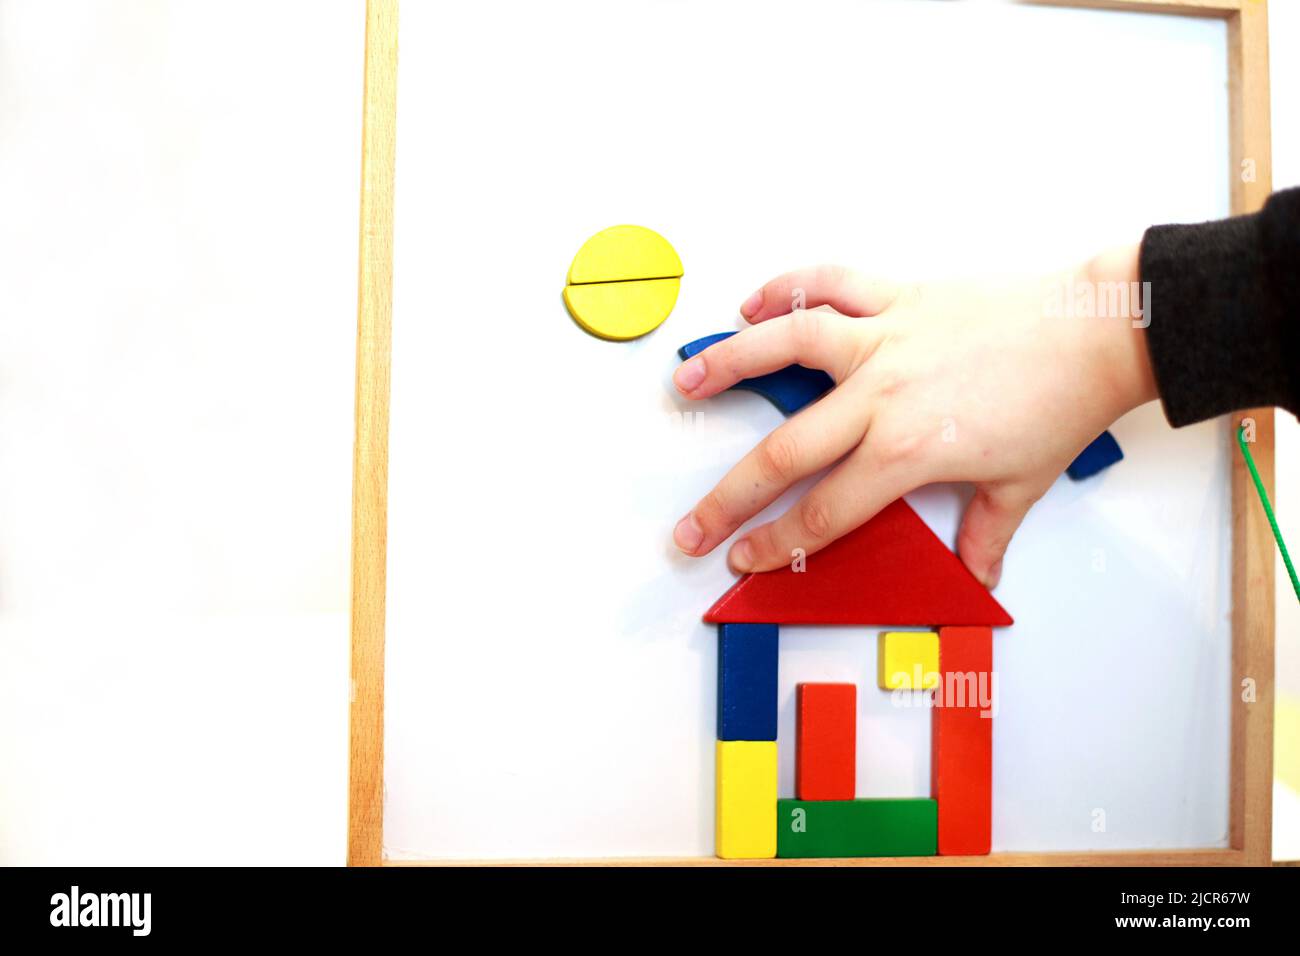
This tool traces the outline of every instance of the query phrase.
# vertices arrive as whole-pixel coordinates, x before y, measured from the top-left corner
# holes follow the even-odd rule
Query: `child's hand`
[[[829,372],[837,387],[771,433],[677,524],[673,540],[688,555],[706,555],[798,479],[840,462],[786,514],[747,533],[731,547],[729,562],[736,571],[766,571],[789,563],[796,547],[811,554],[863,523],[901,495],[929,482],[970,481],[977,487],[958,534],[957,551],[971,572],[990,588],[998,582],[1006,546],[1028,510],[1083,448],[1123,413],[1157,396],[1141,327],[1131,316],[1079,317],[1081,283],[1137,283],[1137,246],[1101,255],[1079,271],[1021,283],[891,286],[834,266],[796,272],[772,280],[740,307],[752,325],[682,364],[673,376],[677,388],[691,400],[705,399],[744,379],[797,363]],[[806,309],[790,310],[801,289]]]

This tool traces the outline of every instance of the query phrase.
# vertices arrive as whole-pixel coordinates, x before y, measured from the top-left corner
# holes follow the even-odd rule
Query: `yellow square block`
[[[939,683],[939,638],[936,632],[915,632],[884,632],[879,635],[878,646],[878,686],[885,690],[905,689],[912,690],[934,689]]]
[[[716,856],[725,859],[775,858],[777,842],[776,804],[777,798],[777,743],[773,741],[718,741],[716,747]]]

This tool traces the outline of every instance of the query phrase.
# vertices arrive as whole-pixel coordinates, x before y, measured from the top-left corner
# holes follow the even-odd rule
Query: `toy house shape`
[[[992,628],[1012,625],[1012,618],[901,498],[855,531],[808,557],[802,571],[794,565],[742,577],[706,612],[705,621],[719,625],[716,853],[723,858],[760,858],[778,855],[778,828],[786,845],[785,828],[796,824],[779,818],[776,797],[776,722],[780,624],[881,627],[922,626],[938,630],[940,679],[932,714],[931,848],[892,840],[887,832],[853,845],[922,847],[901,852],[953,855],[989,853],[991,821],[991,714],[986,701],[992,674]],[[913,808],[892,805],[930,801],[859,801],[887,830],[903,817],[914,818]],[[800,801],[781,800],[781,808],[806,826],[813,810],[829,821],[840,819],[848,807],[792,806]]]

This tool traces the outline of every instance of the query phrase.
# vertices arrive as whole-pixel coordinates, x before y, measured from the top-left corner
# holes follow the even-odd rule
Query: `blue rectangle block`
[[[717,735],[719,740],[775,741],[777,736],[778,627],[774,624],[732,624],[718,625],[718,706]]]
[[[1067,468],[1067,474],[1073,481],[1081,481],[1101,471],[1122,460],[1124,456],[1116,440],[1110,432],[1106,431],[1087,446]]]

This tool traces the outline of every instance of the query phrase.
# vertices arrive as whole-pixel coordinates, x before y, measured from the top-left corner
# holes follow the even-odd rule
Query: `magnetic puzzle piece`
[[[743,575],[706,613],[704,620],[710,623],[746,623],[931,626],[947,624],[1011,625],[1012,618],[902,498],[897,500],[854,531],[807,558],[803,572],[788,565],[776,570]]]
[[[795,413],[818,398],[833,387],[834,383],[830,376],[822,371],[792,364],[776,372],[740,381],[730,388],[756,392],[766,398],[787,416]],[[1123,454],[1112,434],[1105,431],[1087,447],[1067,468],[1067,473],[1072,480],[1082,480],[1122,460]],[[717,342],[737,334],[733,331],[704,336],[679,348],[678,353],[683,360],[691,358]]]
[[[742,380],[733,385],[731,389],[748,390],[760,394],[786,415],[792,415],[831,389],[834,383],[830,376],[821,370],[811,369],[798,365],[791,365],[775,372]],[[735,331],[713,334],[689,343],[678,349],[679,356],[685,361],[708,347],[735,334]]]
[[[916,798],[912,799],[868,799],[825,801],[807,801],[783,799],[777,801],[777,858],[814,858],[896,856],[931,856],[936,854],[936,803],[933,799]]]
[[[593,283],[621,282],[650,279],[679,278],[683,275],[682,263],[671,244],[659,234],[645,227],[633,225],[617,225],[606,229],[590,237],[579,250],[572,262],[566,281],[570,285]]]
[[[1067,468],[1067,474],[1072,480],[1080,481],[1098,473],[1123,459],[1123,453],[1114,437],[1109,431],[1105,431],[1088,445]]]
[[[672,247],[662,236],[642,226],[620,225],[603,230],[587,240],[572,260],[564,292],[564,302],[573,319],[590,334],[606,339],[620,341],[636,338],[653,330],[665,320],[675,305],[683,272],[681,261]]]
[[[855,792],[856,748],[856,686],[850,683],[802,683],[797,685],[796,733],[796,793],[799,799],[807,801],[852,800]]]
[[[932,716],[931,794],[938,804],[938,853],[942,855],[988,855],[991,845],[992,739],[992,630],[986,627],[944,627],[939,630],[939,659],[942,681],[936,692]]]
[[[774,809],[777,799],[777,745],[775,741],[719,741],[716,745],[716,791],[715,854],[722,859],[760,859],[775,857],[777,849],[776,816]]]
[[[566,286],[563,293],[565,304],[574,320],[589,333],[608,340],[625,341],[647,334],[663,322],[675,306],[680,284],[679,279],[624,281]]]
[[[720,624],[718,632],[717,738],[723,741],[775,741],[777,737],[777,686],[779,639],[777,625],[768,623]]]
[[[939,680],[939,639],[937,633],[930,631],[910,631],[906,632],[882,632],[878,639],[878,687],[883,690],[931,690]]]

